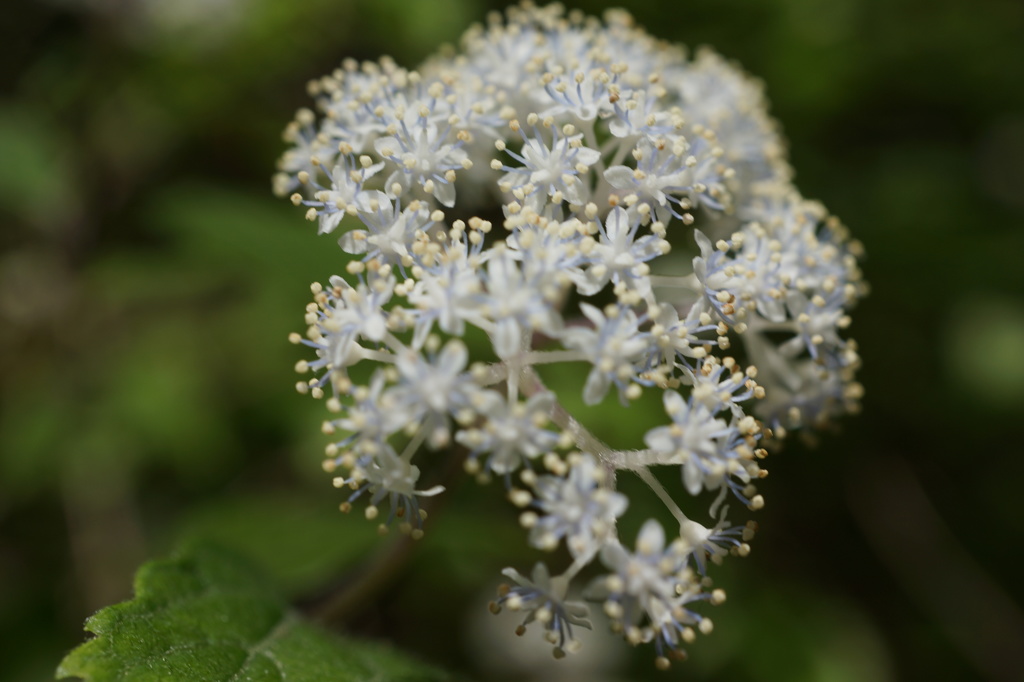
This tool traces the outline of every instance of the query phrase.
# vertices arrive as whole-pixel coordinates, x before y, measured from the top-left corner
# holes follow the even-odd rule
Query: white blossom
[[[715,563],[748,553],[752,525],[728,525],[723,501],[734,499],[753,512],[766,504],[758,489],[769,440],[856,409],[860,394],[858,345],[847,336],[853,306],[865,293],[858,262],[862,249],[841,223],[797,191],[760,84],[707,49],[693,55],[648,36],[624,11],[607,12],[603,21],[526,3],[469,30],[457,50],[444,51],[411,71],[386,58],[361,64],[353,60],[310,84],[317,110],[301,109],[284,133],[288,145],[272,183],[341,247],[340,274],[313,286],[302,332],[289,337],[311,354],[296,364],[299,392],[327,400],[325,468],[347,492],[342,510],[366,501],[365,516],[375,520],[387,501],[390,523],[417,537],[423,533],[421,500],[439,495],[458,465],[482,484],[494,479],[519,510],[528,545],[549,551],[565,545],[568,565],[555,576],[541,563],[529,579],[510,569],[495,607],[525,612],[524,625],[539,623],[558,657],[578,647],[571,628],[586,625],[586,607],[568,597],[575,579],[598,562],[607,570],[583,595],[602,604],[616,631],[632,644],[653,643],[660,668],[712,622],[702,610],[725,599],[723,591],[706,589]],[[636,475],[646,484],[678,526],[647,520],[631,551],[619,539],[619,519],[637,507],[617,486],[621,477]],[[591,413],[572,415],[567,406],[600,404],[614,387],[621,407],[601,406],[599,430]],[[698,519],[680,497],[708,497],[710,519]],[[656,422],[640,437],[635,411],[650,410]],[[620,450],[601,441],[597,431],[636,441]],[[673,477],[656,477],[654,469],[668,467]]]
[[[677,539],[667,545],[663,527],[655,520],[649,519],[640,530],[633,553],[617,543],[606,545],[600,559],[613,573],[595,581],[588,590],[593,598],[603,600],[604,610],[615,626],[622,630],[627,640],[637,643],[654,641],[660,658],[665,656],[666,650],[676,650],[682,641],[693,635],[692,627],[703,625],[702,630],[710,633],[710,621],[690,608],[691,603],[708,598],[699,583],[686,568],[687,549],[683,540]]]
[[[584,603],[566,600],[569,580],[562,576],[551,577],[545,564],[538,562],[532,571],[531,578],[526,578],[513,568],[506,568],[501,573],[514,581],[515,586],[503,585],[499,590],[499,597],[490,609],[497,614],[503,607],[513,611],[527,613],[517,632],[521,635],[530,622],[540,622],[546,631],[546,638],[555,648],[555,653],[558,657],[578,648],[578,641],[574,637],[571,627],[576,626],[590,629],[589,610]]]
[[[550,393],[539,393],[532,396],[524,403],[516,402],[510,405],[503,397],[492,391],[479,397],[475,406],[482,417],[481,425],[464,429],[456,436],[459,442],[469,448],[471,458],[486,455],[486,469],[500,475],[508,474],[524,463],[554,449],[558,440],[558,433],[545,427],[555,396]]]
[[[499,250],[487,263],[485,282],[487,292],[483,300],[483,312],[493,323],[494,350],[500,358],[508,358],[519,352],[525,333],[539,330],[549,334],[555,334],[562,324],[552,304],[544,295],[523,273],[520,265],[508,250]]]
[[[613,308],[615,315],[608,317],[593,305],[583,303],[580,310],[593,327],[573,327],[565,329],[561,336],[566,346],[581,351],[584,357],[593,365],[583,390],[584,403],[595,404],[603,399],[612,385],[618,387],[621,400],[625,400],[628,386],[637,373],[636,361],[643,356],[648,344],[648,334],[640,331],[640,320],[631,309],[618,310]]]
[[[350,230],[341,237],[339,243],[343,250],[354,255],[364,255],[367,260],[375,258],[384,263],[399,265],[408,263],[417,236],[425,231],[432,223],[429,210],[420,202],[414,201],[403,210],[397,199],[394,203],[382,191],[360,192],[353,204],[362,223],[366,226],[367,230]]]
[[[670,251],[669,241],[654,234],[639,236],[640,220],[631,220],[625,209],[614,208],[599,229],[599,240],[591,246],[584,246],[588,264],[583,280],[579,286],[579,292],[590,295],[595,294],[611,282],[615,284],[621,283],[645,295],[650,285],[647,276],[650,268],[644,264]]]
[[[614,534],[616,519],[624,513],[628,504],[628,498],[610,488],[607,476],[594,456],[584,455],[571,465],[567,477],[543,476],[536,481],[533,506],[542,514],[538,517],[531,515],[526,517],[531,530],[529,540],[532,545],[544,549],[553,549],[563,537],[572,557],[593,557]]]
[[[527,136],[521,126],[517,125],[522,141],[521,150],[517,153],[506,147],[504,152],[521,165],[515,166],[504,165],[500,167],[507,172],[499,181],[499,186],[510,192],[515,189],[523,190],[525,195],[540,191],[542,196],[539,202],[558,199],[557,204],[563,199],[569,203],[580,207],[588,198],[588,190],[579,177],[585,177],[591,166],[601,158],[600,151],[582,146],[582,134],[567,135],[549,125],[552,142],[546,142],[544,131],[531,124],[532,134]]]

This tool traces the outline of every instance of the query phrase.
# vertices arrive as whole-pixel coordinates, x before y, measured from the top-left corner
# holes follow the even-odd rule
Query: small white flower
[[[315,179],[323,164],[331,164],[337,152],[324,142],[313,126],[316,115],[308,109],[302,109],[291,124],[285,129],[284,138],[295,146],[284,153],[278,162],[278,173],[274,178],[274,192],[279,196],[285,196],[302,185],[297,174],[304,172]]]
[[[486,468],[498,475],[506,475],[516,470],[527,460],[533,459],[552,450],[558,442],[558,433],[545,428],[554,400],[552,393],[540,393],[530,397],[526,402],[510,404],[501,396],[492,391],[476,397],[476,408],[483,423],[479,426],[461,430],[457,437],[458,442],[469,448],[471,458],[486,455]]]
[[[554,311],[552,303],[525,278],[518,263],[509,251],[501,250],[487,262],[486,285],[487,292],[483,308],[486,315],[494,324],[493,338],[495,351],[500,358],[509,358],[518,353],[525,333],[529,331],[542,331],[548,334],[555,334],[562,322]]]
[[[689,555],[693,560],[700,575],[706,575],[708,559],[718,565],[731,551],[741,555],[749,551],[747,543],[754,535],[754,524],[729,527],[726,517],[728,506],[722,509],[717,524],[710,528],[691,520],[681,525],[680,531],[682,540],[689,546]]]
[[[331,283],[334,291],[340,291],[340,297],[333,297],[334,306],[325,310],[326,319],[321,327],[342,337],[361,338],[374,342],[382,341],[387,330],[387,323],[384,307],[392,297],[396,280],[393,276],[378,271],[354,288],[341,278],[332,278]],[[341,348],[337,351],[340,356],[345,354],[345,349]]]
[[[665,410],[673,421],[673,425],[653,428],[645,437],[646,444],[656,453],[663,456],[659,461],[666,464],[678,464],[682,466],[683,480],[688,492],[695,496],[705,486],[711,489],[719,487],[726,476],[739,471],[735,463],[734,442],[737,435],[735,429],[721,419],[716,418],[703,402],[685,401],[679,393],[669,390],[663,395]]]
[[[412,415],[398,404],[393,393],[385,390],[386,380],[382,371],[376,371],[367,387],[359,387],[354,396],[354,404],[343,408],[343,415],[330,423],[333,428],[348,433],[347,437],[333,444],[334,450],[341,451],[351,446],[353,449],[363,451],[357,444],[362,441],[372,443],[371,451],[374,451],[407,423]],[[334,460],[335,465],[342,464],[343,455]]]
[[[693,368],[683,367],[682,382],[692,387],[691,394],[694,400],[704,405],[710,414],[715,415],[728,408],[732,415],[741,417],[745,414],[739,403],[754,397],[763,395],[763,389],[759,390],[756,382],[733,363],[723,364],[714,355],[703,359]]]
[[[413,341],[414,347],[420,348],[435,322],[443,332],[459,337],[464,334],[467,320],[479,320],[478,301],[483,285],[469,260],[469,254],[460,241],[450,245],[436,264],[428,270],[432,276],[419,279],[408,295],[408,302],[417,309],[416,331]]]
[[[436,448],[447,444],[450,438],[449,420],[451,415],[461,409],[467,409],[473,402],[473,397],[479,390],[469,374],[465,372],[468,354],[465,344],[458,340],[451,340],[437,357],[426,357],[421,353],[411,350],[400,353],[394,362],[399,374],[399,383],[393,390],[398,404],[415,420],[423,420],[422,428],[429,436],[429,442]]]
[[[542,549],[553,549],[563,537],[571,555],[576,558],[594,556],[613,535],[616,519],[624,513],[629,499],[608,487],[609,482],[597,461],[590,455],[584,455],[570,467],[567,477],[543,476],[536,481],[533,506],[543,514],[532,526],[529,539],[531,544]]]
[[[447,171],[460,170],[467,155],[449,127],[442,129],[429,118],[421,116],[413,124],[402,121],[399,134],[375,140],[375,149],[381,157],[394,163],[398,167],[385,183],[389,189],[396,183],[404,190],[409,188],[413,182],[419,183],[425,191],[434,195],[443,206],[455,206],[455,188],[453,182],[445,177]]]
[[[625,402],[627,387],[638,373],[634,363],[643,356],[650,338],[639,329],[639,320],[633,310],[625,309],[609,319],[596,307],[585,303],[580,306],[585,317],[593,324],[593,328],[577,327],[568,327],[561,334],[562,341],[568,347],[580,350],[593,367],[589,374],[583,390],[584,402],[589,405],[596,404],[603,399],[612,385],[618,386],[621,401]]]
[[[420,475],[419,467],[413,465],[406,459],[398,456],[391,447],[385,446],[377,451],[373,456],[361,458],[352,469],[351,479],[340,477],[335,479],[335,486],[342,487],[347,485],[357,490],[349,497],[350,502],[365,492],[370,493],[370,504],[374,509],[385,499],[389,500],[390,514],[389,523],[397,515],[408,519],[411,524],[420,525],[422,520],[419,511],[418,497],[432,497],[444,491],[443,486],[437,486],[424,490],[417,490],[416,485]]]
[[[686,315],[681,318],[675,306],[668,304],[662,304],[654,318],[651,333],[655,343],[654,356],[649,364],[660,364],[671,369],[674,373],[679,367],[678,359],[684,363],[706,355],[705,345],[716,345],[717,341],[714,337],[708,338],[710,332],[716,331],[716,325],[710,323],[710,318],[704,321],[704,311],[701,305],[690,305]],[[688,365],[682,364],[682,370]]]
[[[684,66],[675,78],[665,79],[677,86],[683,115],[692,122],[706,126],[716,132],[728,165],[736,170],[736,187],[747,188],[762,182],[788,181],[792,173],[785,159],[785,146],[779,134],[777,125],[769,118],[761,84],[734,68],[724,59],[707,48],[698,51],[691,63]],[[740,196],[748,196],[748,191],[744,189]]]
[[[319,234],[332,233],[347,213],[350,206],[358,211],[357,199],[362,192],[365,183],[383,168],[383,163],[371,164],[355,170],[353,160],[344,155],[328,176],[329,187],[315,193],[315,201],[304,201],[305,205],[318,207],[319,225]]]
[[[620,207],[611,211],[599,231],[600,240],[588,251],[587,260],[590,264],[579,287],[581,293],[591,295],[597,293],[610,282],[617,284],[621,282],[643,295],[647,295],[650,284],[647,275],[650,269],[644,264],[668,252],[671,247],[666,240],[653,234],[638,236],[641,226],[639,220],[630,220],[626,210]]]
[[[503,608],[526,613],[525,619],[516,632],[521,635],[531,622],[540,622],[547,632],[547,640],[556,648],[556,656],[574,650],[579,645],[572,632],[572,627],[577,626],[590,629],[589,610],[584,603],[567,600],[568,580],[562,576],[552,578],[545,564],[537,562],[529,579],[509,567],[501,572],[515,582],[516,586],[502,585],[499,589],[499,597],[492,607],[492,611],[497,613]]]
[[[553,138],[551,143],[546,142],[540,130],[535,129],[530,137],[521,130],[523,144],[519,153],[506,149],[506,153],[522,165],[518,167],[512,166],[502,166],[507,172],[499,182],[499,186],[507,186],[509,190],[530,187],[532,191],[542,191],[546,199],[558,196],[575,205],[583,205],[587,200],[587,189],[579,177],[600,159],[600,152],[581,145],[582,134],[564,136],[557,130],[550,131]]]
[[[617,543],[606,546],[601,556],[602,561],[613,574],[595,580],[587,591],[594,598],[603,599],[605,612],[627,640],[634,644],[654,641],[661,656],[665,647],[671,650],[677,649],[686,630],[702,621],[703,617],[688,608],[689,603],[706,598],[699,584],[685,568],[687,553],[684,543],[678,540],[666,546],[664,530],[656,520],[650,519],[644,524],[637,538],[636,550],[631,553]]]

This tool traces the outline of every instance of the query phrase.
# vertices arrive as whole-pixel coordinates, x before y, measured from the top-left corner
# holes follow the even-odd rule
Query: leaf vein
[[[264,650],[273,645],[275,639],[281,636],[296,623],[296,619],[291,614],[285,613],[280,620],[276,623],[254,644],[250,647],[245,647],[248,653],[247,657],[233,677],[228,682],[235,682],[240,679],[240,675],[250,666],[257,656],[264,655],[274,664],[281,676],[282,682],[287,679],[283,668],[279,662]]]

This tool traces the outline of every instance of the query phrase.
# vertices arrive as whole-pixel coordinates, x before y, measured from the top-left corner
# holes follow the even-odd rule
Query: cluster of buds
[[[860,251],[840,223],[795,190],[781,140],[756,81],[708,50],[692,57],[643,33],[623,11],[609,12],[603,22],[554,7],[523,5],[468,31],[461,46],[408,71],[389,60],[359,64],[353,61],[309,85],[318,113],[302,109],[284,133],[290,145],[273,184],[350,255],[343,275],[314,286],[304,334],[292,334],[316,356],[298,363],[299,391],[327,401],[327,469],[346,492],[343,511],[366,499],[365,516],[420,537],[425,514],[419,499],[443,493],[443,486],[424,487],[419,478],[440,479],[441,458],[461,457],[466,471],[482,482],[500,478],[534,548],[561,552],[567,565],[557,576],[542,562],[527,577],[512,569],[492,608],[517,610],[541,628],[559,656],[578,647],[572,628],[589,626],[586,600],[600,604],[615,630],[632,644],[654,643],[659,668],[683,655],[682,646],[713,627],[702,606],[725,600],[706,573],[710,563],[748,552],[754,524],[729,525],[726,501],[754,511],[765,503],[757,488],[768,441],[857,407],[856,344],[843,336],[850,307],[865,292],[856,261]],[[618,400],[623,420],[645,391],[659,396],[665,419],[630,450],[612,449],[562,406],[567,394],[578,391],[585,405]],[[667,508],[662,520],[648,519],[629,549],[616,528],[630,501],[615,485],[622,470],[642,478]],[[580,366],[580,386],[547,386],[541,376],[554,362]],[[706,524],[686,516],[677,502],[683,494],[710,498]],[[665,487],[652,471],[675,467],[679,483]]]

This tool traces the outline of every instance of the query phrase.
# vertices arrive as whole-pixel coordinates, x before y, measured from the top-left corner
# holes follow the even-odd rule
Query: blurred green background
[[[305,83],[348,57],[373,59],[387,53],[411,67],[501,4],[487,0],[53,0],[4,4],[0,11],[0,616],[0,678],[14,682],[49,679],[63,653],[83,639],[82,620],[99,607],[129,597],[134,568],[195,534],[216,538],[261,560],[297,599],[308,601],[386,544],[365,521],[335,512],[339,496],[320,469],[319,407],[291,391],[296,350],[285,337],[301,326],[308,283],[342,270],[333,239],[318,239],[297,209],[270,196],[270,179],[284,124],[306,100]],[[507,679],[804,681],[1024,679],[1023,449],[1019,433],[1024,410],[1024,8],[1020,0],[717,0],[713,2],[632,1],[628,9],[662,39],[712,46],[766,81],[773,112],[785,128],[800,190],[830,207],[868,247],[864,270],[874,292],[854,314],[853,332],[864,354],[865,410],[809,443],[794,442],[772,456],[753,554],[718,571],[730,601],[715,611],[716,631],[690,648],[691,660],[667,674],[654,673],[651,652],[592,640],[586,647],[607,657],[566,666],[502,651],[513,625],[492,640],[479,616],[503,566],[529,567],[521,532],[498,487],[457,486],[426,538],[346,628],[385,640],[476,679]],[[595,14],[616,3],[582,1],[570,4]]]

